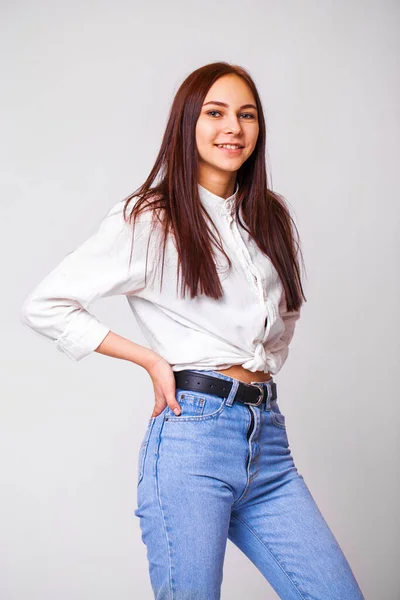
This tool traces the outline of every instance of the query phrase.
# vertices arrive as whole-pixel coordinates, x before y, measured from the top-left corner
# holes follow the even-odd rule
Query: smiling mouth
[[[225,149],[229,149],[234,150],[241,149],[245,146],[238,144],[215,144],[216,147]]]

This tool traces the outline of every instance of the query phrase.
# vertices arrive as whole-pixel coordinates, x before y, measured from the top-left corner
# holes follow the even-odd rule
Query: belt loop
[[[232,384],[232,386],[228,396],[226,400],[226,406],[232,406],[237,390],[239,386],[239,380],[235,379],[233,379]]]
[[[272,395],[271,384],[268,380],[266,383],[266,403],[265,408],[267,411],[271,410],[271,399]]]
[[[266,406],[266,410],[271,410],[271,402],[276,399],[277,399],[277,384],[271,379],[266,382],[267,384],[267,395]]]

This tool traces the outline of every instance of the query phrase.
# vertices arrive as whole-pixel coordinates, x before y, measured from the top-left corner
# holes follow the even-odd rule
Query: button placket
[[[267,350],[265,346],[267,339],[276,319],[278,314],[273,303],[268,296],[272,293],[270,289],[266,289],[266,284],[270,279],[269,269],[272,275],[273,268],[267,266],[258,268],[257,262],[253,262],[253,241],[243,234],[236,213],[236,193],[227,199],[222,199],[205,189],[201,189],[201,199],[207,207],[210,215],[222,222],[223,229],[230,232],[230,244],[235,251],[235,257],[238,262],[238,267],[242,272],[249,284],[251,290],[254,290],[257,295],[258,306],[257,317],[260,321],[259,330],[254,332],[252,359],[247,361],[249,368],[263,369],[268,364],[275,367],[276,359]],[[258,250],[254,245],[254,254],[258,256]]]
[[[271,303],[267,296],[266,290],[262,287],[262,279],[256,267],[252,261],[250,253],[245,244],[241,236],[236,222],[235,221],[237,235],[240,239],[240,244],[245,251],[241,250],[241,254],[245,262],[247,268],[259,293],[260,304],[267,313],[267,321],[266,325],[264,324],[259,334],[255,340],[255,358],[265,362],[266,354],[264,345],[268,337],[275,314]],[[265,318],[263,322],[265,324]]]
[[[252,261],[251,256],[245,244],[241,235],[236,220],[234,223],[234,229],[236,232],[234,236],[240,246],[239,249],[240,253],[243,258],[244,262],[244,266],[248,269],[251,276],[252,284],[255,286],[260,298],[262,305],[264,305],[265,298],[264,295],[264,291],[261,284],[261,277],[257,269]],[[246,272],[247,275],[247,269]]]

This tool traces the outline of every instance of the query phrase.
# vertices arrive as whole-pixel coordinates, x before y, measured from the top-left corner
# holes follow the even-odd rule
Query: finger
[[[166,401],[168,405],[175,414],[178,415],[181,413],[181,408],[179,403],[176,399],[176,389],[172,389],[165,392]]]
[[[153,414],[152,412],[151,418],[158,416],[163,411],[166,406],[166,401],[159,401],[155,398],[154,397],[155,404],[153,410]]]

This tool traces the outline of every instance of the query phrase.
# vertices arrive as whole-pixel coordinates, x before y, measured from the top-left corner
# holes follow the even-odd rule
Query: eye
[[[255,119],[255,115],[254,115],[251,113],[241,113],[242,115],[246,115],[251,118],[244,119],[247,120]],[[212,116],[211,113],[216,113],[221,114],[221,112],[216,110],[209,110],[211,111],[207,111],[206,114]]]

